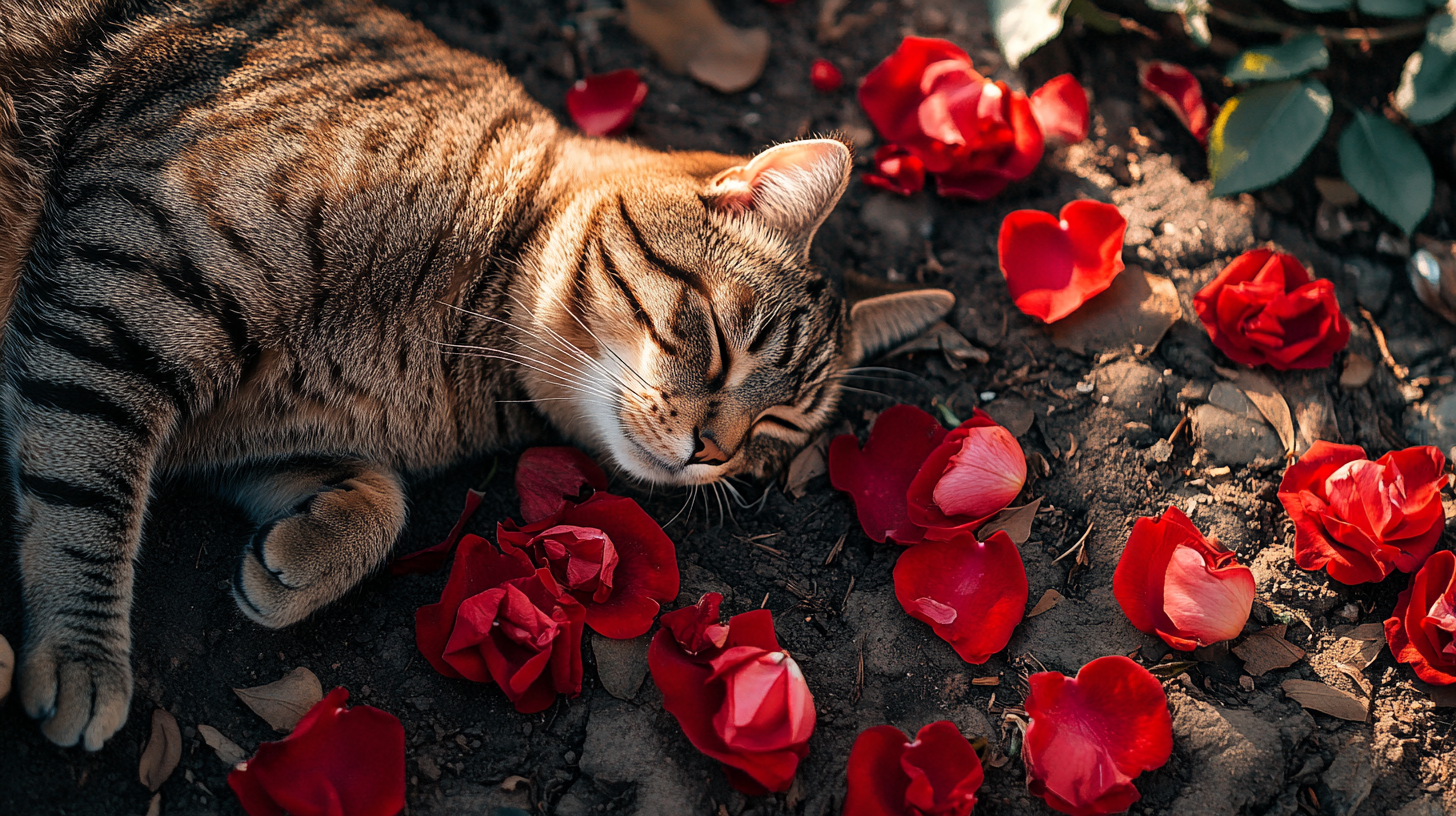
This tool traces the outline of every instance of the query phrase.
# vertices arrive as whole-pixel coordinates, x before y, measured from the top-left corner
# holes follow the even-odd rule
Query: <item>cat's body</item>
[[[0,21],[0,104],[14,100],[19,120],[0,127],[0,192],[11,227],[0,241],[0,310],[6,310],[3,395],[26,607],[21,701],[56,742],[97,748],[125,719],[131,689],[129,621],[132,571],[151,485],[167,472],[196,472],[218,481],[259,523],[233,578],[239,608],[263,625],[287,625],[341,595],[383,561],[406,519],[401,474],[432,470],[492,447],[523,443],[550,423],[642,481],[692,485],[735,473],[767,475],[826,422],[838,398],[833,373],[945,312],[945,293],[863,304],[852,315],[807,263],[809,241],[847,183],[848,150],[830,139],[791,143],[746,160],[709,153],[667,153],[570,134],[492,62],[448,48],[416,24],[364,0],[24,3],[8,25]]]

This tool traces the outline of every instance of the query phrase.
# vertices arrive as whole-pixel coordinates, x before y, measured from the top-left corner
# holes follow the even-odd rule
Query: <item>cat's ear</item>
[[[852,158],[849,148],[842,142],[832,139],[812,139],[786,143],[761,152],[747,164],[729,168],[717,174],[708,184],[707,195],[711,205],[785,235],[797,244],[805,259],[815,233],[832,210],[849,183],[852,170]]]
[[[870,359],[904,341],[914,337],[950,312],[956,299],[951,292],[939,289],[926,289],[902,292],[865,299],[854,304],[850,311],[850,322],[857,350],[856,361]]]

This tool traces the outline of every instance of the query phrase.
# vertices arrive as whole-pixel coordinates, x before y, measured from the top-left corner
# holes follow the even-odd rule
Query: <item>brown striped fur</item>
[[[710,153],[668,153],[569,133],[492,62],[445,46],[420,26],[365,0],[198,0],[192,3],[14,0],[21,10],[0,33],[0,299],[6,304],[3,397],[26,608],[20,700],[56,743],[97,748],[125,721],[131,693],[129,618],[133,569],[152,483],[167,473],[203,473],[257,521],[233,579],[239,609],[262,625],[286,626],[342,595],[385,559],[407,517],[402,475],[429,471],[491,448],[524,443],[548,425],[602,454],[617,470],[646,483],[691,485],[736,474],[769,476],[829,420],[839,395],[836,373],[945,314],[950,295],[934,291],[860,303],[851,312],[808,262],[809,241],[848,183],[849,149],[825,138],[779,145],[750,160]]]

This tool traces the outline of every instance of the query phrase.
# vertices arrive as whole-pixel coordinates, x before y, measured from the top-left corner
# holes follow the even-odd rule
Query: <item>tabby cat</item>
[[[568,132],[495,63],[448,47],[416,23],[365,0],[6,0],[0,31],[0,307],[9,310],[3,341],[3,400],[26,616],[19,688],[22,704],[53,742],[96,750],[126,721],[132,688],[129,621],[134,566],[152,485],[171,473],[198,473],[240,504],[257,524],[237,564],[232,593],[243,614],[266,627],[290,625],[343,594],[385,560],[407,517],[402,479],[496,447],[520,444],[549,424],[643,483],[692,486],[732,475],[769,476],[828,421],[839,396],[836,373],[941,317],[952,305],[949,292],[913,292],[847,305],[809,264],[810,241],[848,184],[851,152],[833,138],[782,143],[749,160],[706,152],[663,152]]]

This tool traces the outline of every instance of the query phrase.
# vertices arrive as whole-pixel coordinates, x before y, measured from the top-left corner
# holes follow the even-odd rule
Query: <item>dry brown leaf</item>
[[[791,811],[795,810],[804,797],[800,781],[800,777],[795,776],[785,797],[785,805]]]
[[[323,698],[321,683],[315,674],[305,667],[297,667],[275,682],[253,688],[233,689],[236,695],[250,708],[278,732],[290,733],[305,713]]]
[[[1302,707],[1342,719],[1357,722],[1365,722],[1368,717],[1368,710],[1365,702],[1351,694],[1323,683],[1296,679],[1283,681],[1281,686],[1287,696],[1299,703]]]
[[[172,774],[180,761],[182,742],[180,731],[174,717],[164,709],[154,709],[151,722],[151,733],[139,759],[139,780],[154,793]]]
[[[821,45],[835,42],[852,32],[869,24],[875,18],[884,14],[888,9],[888,4],[884,2],[876,2],[867,13],[847,13],[839,16],[841,11],[849,4],[850,0],[822,0],[818,16],[816,39]]]
[[[768,57],[769,35],[763,28],[739,29],[724,22],[709,0],[625,0],[628,30],[638,39],[651,48],[665,67],[675,73],[686,73],[696,80],[725,93],[741,91],[754,84],[762,73]]]
[[[1051,325],[1049,330],[1053,344],[1080,354],[1086,354],[1139,346],[1148,351],[1155,348],[1169,329],[1182,315],[1177,292],[1171,280],[1148,273],[1135,266],[1129,266],[1116,276],[1108,289],[1090,300],[1075,312]]]
[[[247,754],[243,749],[212,726],[200,723],[197,727],[207,745],[212,748],[220,760],[231,767],[247,760]]]
[[[1370,623],[1357,626],[1341,638],[1338,645],[1344,649],[1342,654],[1347,656],[1356,667],[1362,670],[1369,667],[1378,657],[1386,642],[1383,623]]]
[[[1048,611],[1064,599],[1064,595],[1053,589],[1047,589],[1032,609],[1025,617],[1030,618],[1035,617]]]
[[[1286,454],[1292,454],[1295,449],[1295,430],[1292,413],[1286,400],[1277,387],[1268,377],[1257,371],[1245,369],[1227,369],[1217,366],[1216,371],[1235,385],[1255,406],[1278,435],[1285,448]]]
[[[796,500],[806,495],[808,482],[827,472],[825,453],[829,439],[828,433],[820,435],[808,446],[803,449],[791,462],[787,470],[785,489]]]
[[[980,540],[985,540],[994,532],[1004,530],[1018,546],[1024,544],[1029,538],[1033,521],[1041,504],[1041,498],[1039,497],[1026,505],[1006,508],[993,517],[978,531],[977,536]]]
[[[524,776],[514,775],[506,778],[501,784],[501,789],[508,792],[514,792],[520,784],[524,783],[530,787],[530,780]]]
[[[161,816],[162,811],[161,804],[161,795],[159,792],[152,795],[145,816]]]
[[[0,634],[0,701],[4,700],[8,695],[11,689],[15,660],[14,651],[4,636]]]
[[[934,324],[917,337],[902,344],[884,355],[889,358],[915,352],[941,352],[950,366],[957,370],[965,369],[967,362],[984,363],[990,361],[989,353],[973,345],[958,331],[942,321]]]
[[[1271,626],[1251,634],[1241,643],[1232,649],[1233,654],[1243,660],[1245,669],[1251,676],[1258,677],[1272,670],[1286,668],[1297,662],[1306,655],[1303,649],[1283,639],[1287,628],[1284,624]]]

